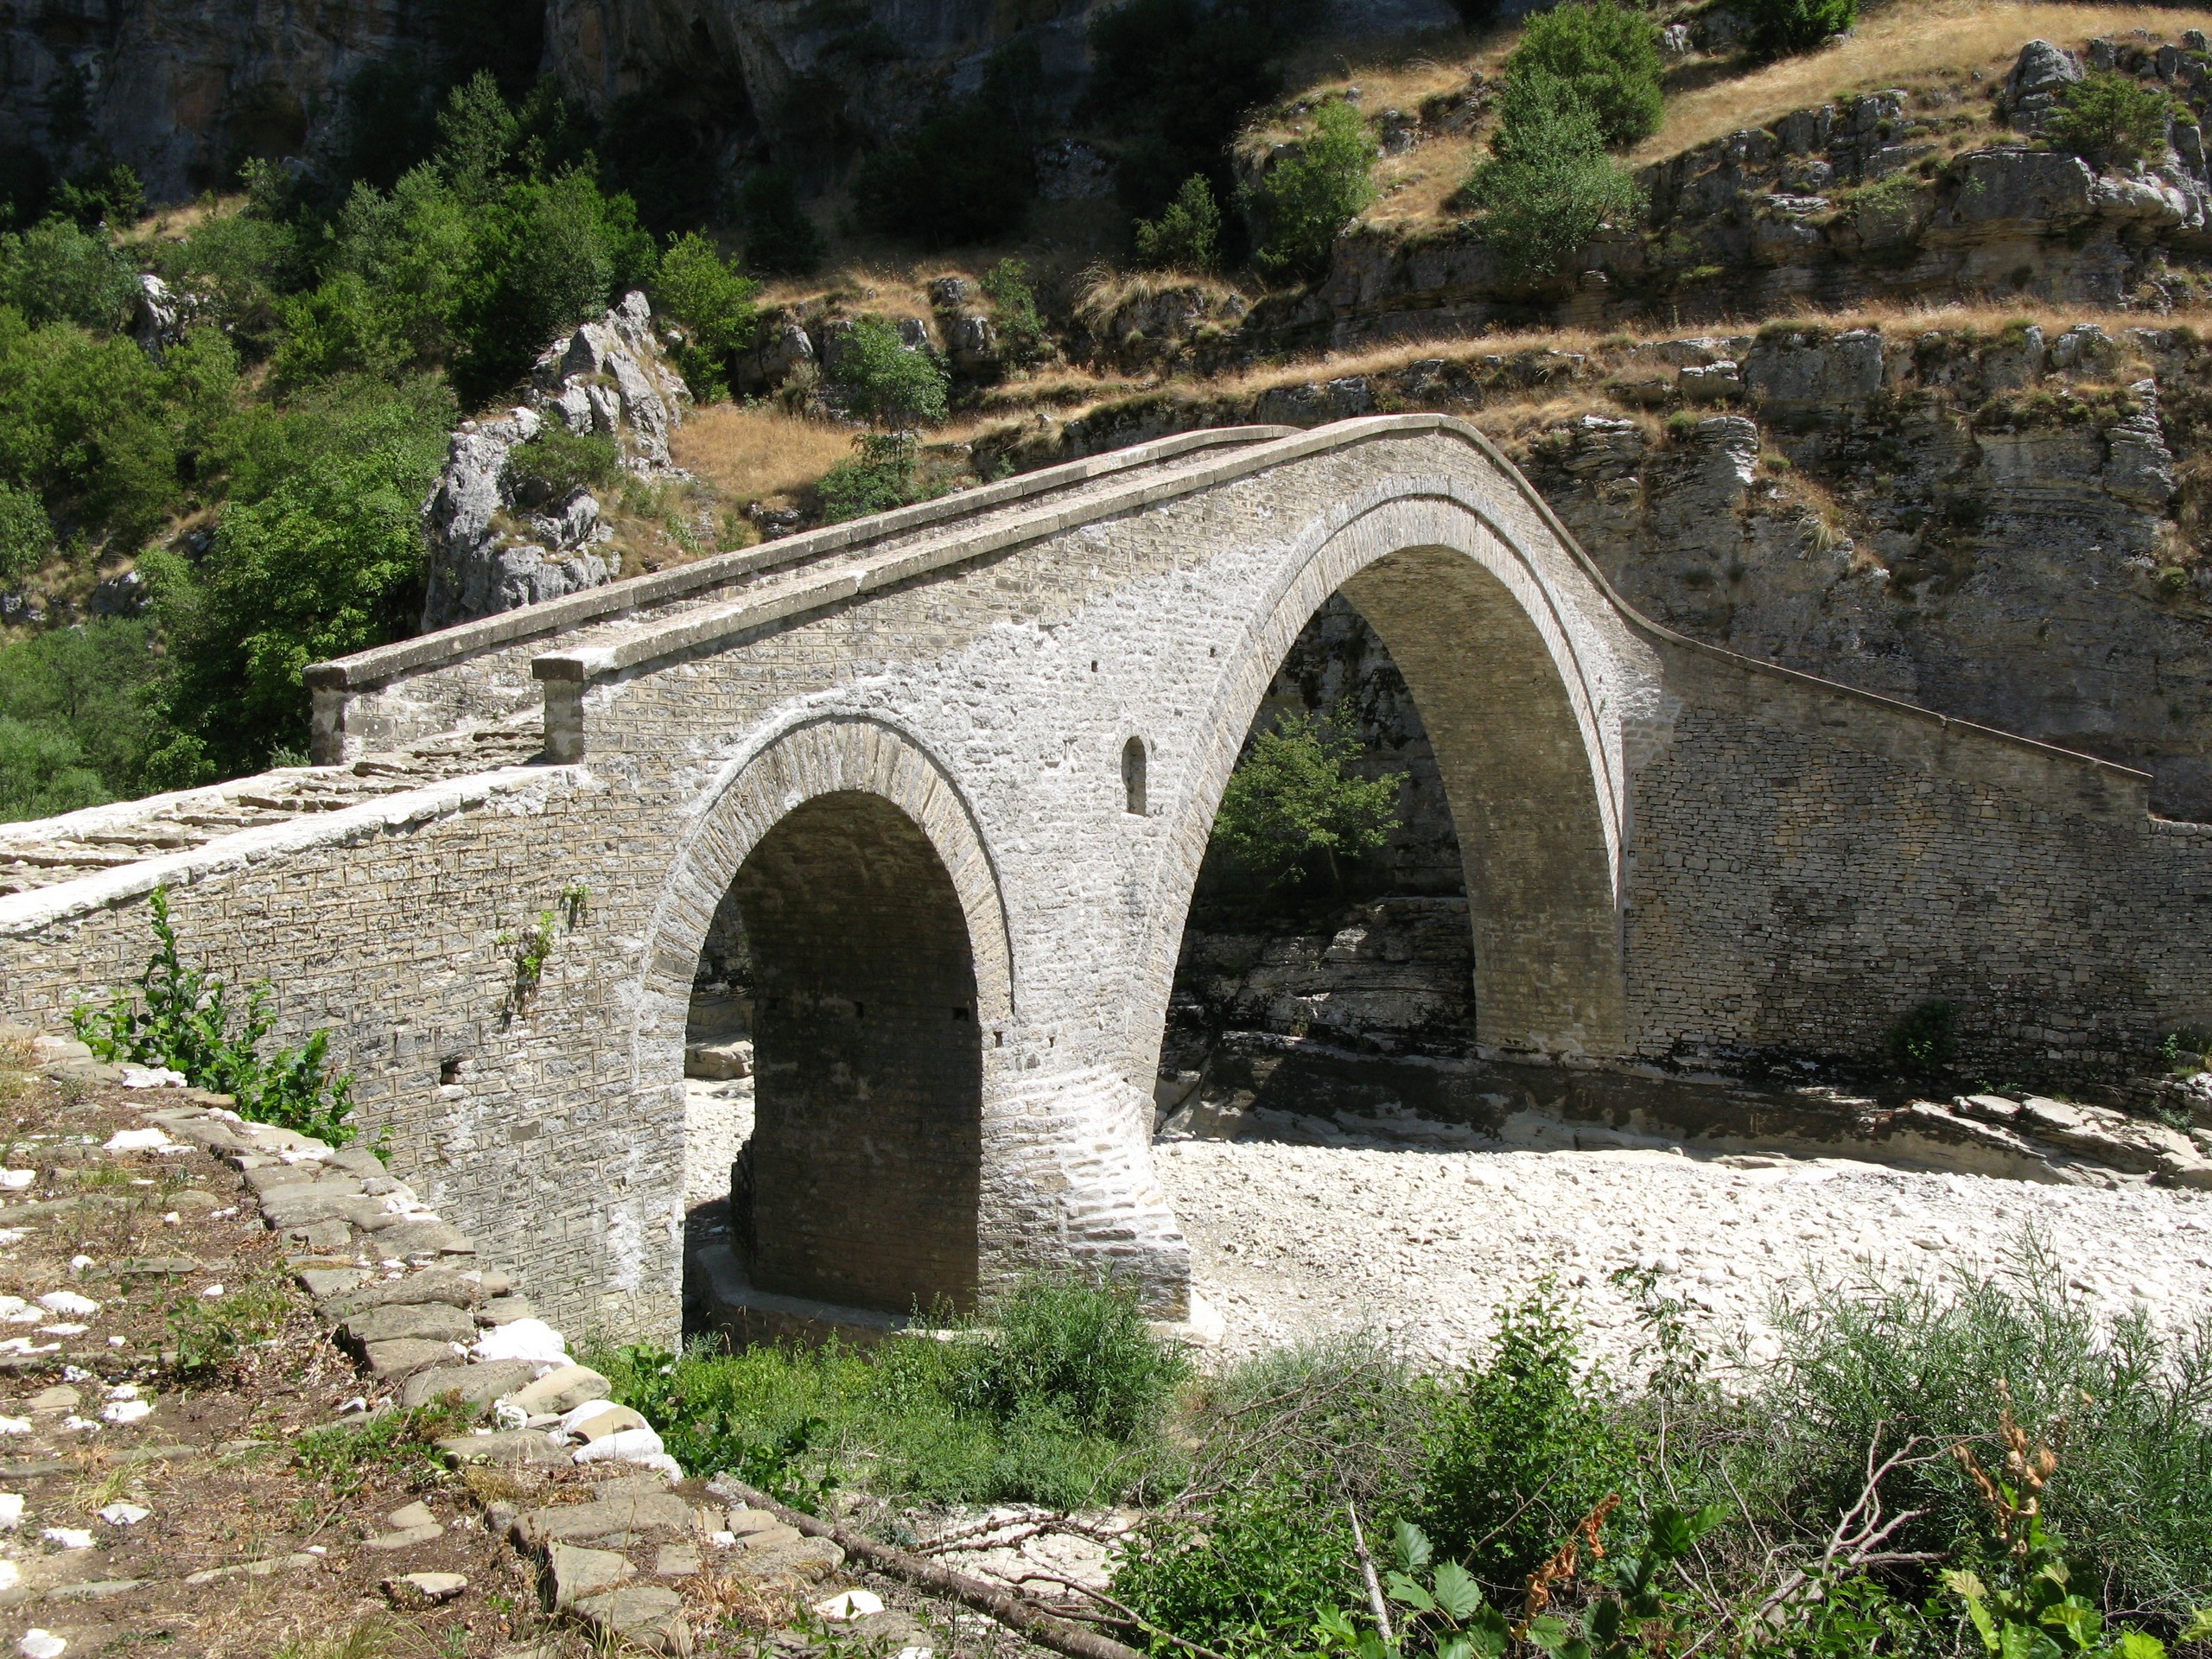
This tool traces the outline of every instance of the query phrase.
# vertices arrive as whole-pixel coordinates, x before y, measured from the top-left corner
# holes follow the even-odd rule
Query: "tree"
[[[1597,120],[1567,85],[1549,76],[1529,73],[1509,79],[1491,157],[1476,168],[1467,190],[1480,232],[1515,274],[1526,277],[1545,276],[1562,268],[1607,221],[1635,213],[1639,197],[1630,174],[1605,154]]]
[[[41,221],[25,232],[0,234],[0,303],[16,306],[33,325],[63,320],[101,334],[119,331],[130,322],[140,289],[133,264],[101,237],[86,232],[67,219],[56,216]]]
[[[1657,29],[1646,15],[1607,0],[1573,0],[1531,16],[1522,41],[1507,61],[1506,81],[1540,74],[1564,83],[1595,120],[1605,145],[1630,144],[1656,131],[1664,107]]]
[[[839,347],[831,377],[853,410],[887,428],[941,423],[947,415],[947,373],[925,346],[908,346],[893,324],[880,316],[867,315],[855,320]]]
[[[0,820],[16,821],[57,815],[112,799],[99,776],[83,765],[79,746],[65,733],[0,715]]]
[[[1221,217],[1212,189],[1204,174],[1193,174],[1155,219],[1137,219],[1133,232],[1139,262],[1152,268],[1211,274],[1218,267]]]
[[[694,396],[703,402],[728,396],[730,359],[752,345],[758,323],[758,282],[740,274],[704,236],[690,232],[673,243],[664,255],[653,291],[657,311],[685,325],[689,338],[674,353]]]
[[[745,262],[755,270],[778,274],[804,274],[817,268],[827,252],[821,232],[802,207],[791,175],[772,168],[751,176],[740,191],[740,208]]]
[[[54,540],[51,524],[35,493],[0,481],[0,585],[14,586],[38,569],[54,552]]]
[[[1370,174],[1380,150],[1358,110],[1343,100],[1331,100],[1318,110],[1313,130],[1297,153],[1276,163],[1250,191],[1249,197],[1266,228],[1255,262],[1271,273],[1313,276],[1325,270],[1336,238],[1346,224],[1376,200]]]
[[[1326,869],[1332,891],[1343,892],[1344,861],[1382,847],[1397,824],[1396,804],[1402,779],[1395,774],[1370,779],[1352,770],[1363,753],[1351,709],[1345,704],[1327,721],[1305,712],[1283,715],[1272,728],[1258,732],[1230,779],[1214,825],[1213,836],[1248,868],[1273,886],[1313,874],[1316,862]]]
[[[2164,92],[2126,74],[2096,71],[2068,89],[2063,106],[2044,128],[2043,137],[2054,149],[2071,152],[2101,168],[2130,163],[2165,150],[2174,101]]]
[[[1834,35],[1851,28],[1856,21],[1857,0],[1751,0],[1745,10],[1751,26],[1751,40],[1755,49],[1771,57],[1810,51]]]

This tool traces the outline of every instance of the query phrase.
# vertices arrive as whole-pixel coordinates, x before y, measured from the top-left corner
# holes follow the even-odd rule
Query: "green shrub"
[[[1395,774],[1369,780],[1351,770],[1363,753],[1352,711],[1345,705],[1328,722],[1304,712],[1283,715],[1271,728],[1256,733],[1227,784],[1212,835],[1248,870],[1273,884],[1311,874],[1317,861],[1326,868],[1332,890],[1343,891],[1344,861],[1382,847],[1398,823],[1395,808],[1402,779]]]
[[[1349,103],[1332,99],[1316,112],[1313,128],[1296,154],[1275,163],[1250,191],[1249,201],[1266,226],[1254,258],[1262,270],[1274,273],[1316,276],[1326,269],[1336,238],[1348,223],[1376,199],[1370,172],[1379,150],[1363,116]]]
[[[2104,1606],[2183,1623],[2212,1584],[2212,1509],[2202,1499],[2212,1476],[2212,1329],[2164,1336],[2139,1313],[2107,1324],[2069,1289],[2060,1264],[2031,1236],[1997,1272],[1964,1265],[1946,1276],[1817,1287],[1777,1309],[1784,1362],[1752,1409],[1771,1441],[1767,1503],[1783,1514],[1836,1515],[1856,1498],[1866,1480],[1868,1447],[1879,1440],[1887,1454],[1916,1434],[1946,1454],[1955,1443],[1981,1448],[1996,1440],[2007,1412],[2036,1440],[2063,1446],[2058,1476],[2044,1493],[2044,1516],[2090,1560]],[[1949,1553],[1985,1538],[1989,1520],[1980,1493],[1948,1454],[1901,1468],[1884,1487],[1890,1515],[1916,1511],[1888,1547]]]
[[[1856,22],[1858,0],[1751,0],[1745,11],[1751,26],[1751,39],[1756,51],[1776,56],[1810,51],[1834,35],[1852,28]]]
[[[0,481],[0,586],[12,587],[36,571],[53,556],[55,545],[53,527],[36,493]]]
[[[758,283],[740,274],[705,237],[690,232],[672,243],[663,257],[652,294],[657,311],[685,325],[688,339],[676,353],[679,366],[695,397],[702,402],[728,396],[731,359],[751,346],[758,325]]]
[[[65,321],[97,332],[112,333],[129,325],[140,291],[134,264],[102,237],[87,233],[67,219],[54,216],[22,232],[0,234],[0,305],[16,306],[33,325]]]
[[[548,419],[535,437],[509,451],[505,478],[518,503],[526,507],[545,507],[562,504],[578,489],[607,490],[623,476],[619,447],[613,436],[595,432],[575,434],[557,420]]]
[[[855,198],[862,222],[877,232],[912,239],[931,248],[988,241],[1017,232],[1026,222],[1036,187],[1030,145],[1022,132],[980,100],[969,100],[920,124],[904,142],[870,156],[855,175]]]
[[[740,213],[745,263],[754,269],[775,274],[805,274],[817,268],[827,253],[823,238],[810,217],[804,212],[791,175],[777,168],[753,174],[740,191]]]
[[[1000,261],[980,279],[982,291],[993,302],[1003,354],[1009,361],[1024,366],[1039,361],[1050,353],[1050,343],[1025,261],[1009,257]]]
[[[271,219],[251,209],[203,218],[183,238],[157,244],[153,257],[157,271],[174,289],[194,295],[208,320],[231,330],[256,354],[270,347],[278,327],[281,297],[302,287],[308,274],[301,234],[292,225]]]
[[[1506,82],[1536,74],[1563,83],[1595,122],[1606,145],[1632,144],[1656,130],[1664,107],[1657,29],[1647,15],[1610,0],[1573,0],[1531,16],[1522,40],[1507,62]]]
[[[279,305],[283,334],[271,362],[276,380],[286,386],[347,373],[391,378],[406,368],[414,354],[407,334],[396,326],[387,301],[362,274],[342,269],[327,276],[314,290],[285,298]]]
[[[1526,73],[1509,80],[1491,156],[1477,168],[1466,192],[1480,232],[1511,272],[1526,279],[1551,275],[1567,267],[1606,222],[1628,217],[1638,210],[1638,194],[1630,172],[1605,154],[1597,121],[1566,83],[1543,74]]]
[[[1892,1068],[1904,1076],[1933,1077],[1946,1072],[1957,1056],[1956,1025],[1958,1010],[1955,1004],[1937,999],[1921,1002],[1892,1025],[1885,1035],[1885,1052]]]
[[[395,1473],[421,1487],[447,1478],[448,1464],[436,1442],[467,1431],[474,1414],[470,1408],[441,1403],[416,1408],[390,1410],[357,1425],[341,1424],[311,1431],[294,1442],[294,1455],[302,1471],[346,1497],[359,1491],[378,1472]]]
[[[151,627],[139,619],[104,618],[78,626],[45,630],[0,650],[0,716],[67,738],[70,748],[48,760],[34,753],[4,771],[10,781],[0,784],[9,817],[37,817],[93,803],[81,780],[73,780],[67,791],[49,797],[41,780],[80,765],[97,777],[105,799],[128,796],[139,791],[148,749],[156,736],[145,696],[162,664],[152,650]]]
[[[0,480],[39,493],[54,515],[73,518],[89,534],[106,533],[124,545],[134,545],[160,525],[180,494],[176,433],[166,397],[170,378],[126,337],[96,338],[65,322],[29,329],[18,312],[0,307],[0,404],[10,418],[0,425]]]
[[[115,798],[99,773],[86,766],[81,747],[69,733],[49,725],[30,723],[7,715],[0,715],[0,821],[16,821],[55,816]]]
[[[856,440],[856,455],[832,466],[817,483],[816,492],[826,523],[836,524],[902,506],[917,499],[915,477],[916,444],[906,433],[866,434]]]
[[[1493,1351],[1485,1363],[1464,1373],[1440,1397],[1425,1478],[1421,1522],[1446,1554],[1463,1562],[1494,1595],[1510,1595],[1607,1495],[1627,1460],[1614,1421],[1617,1409],[1599,1388],[1578,1377],[1578,1335],[1561,1308],[1554,1287],[1547,1285],[1502,1313]]]
[[[1151,1333],[1135,1289],[1105,1281],[1035,1281],[990,1303],[982,1317],[991,1329],[990,1339],[978,1346],[962,1385],[961,1403],[988,1411],[1004,1423],[1041,1411],[1057,1412],[1073,1430],[1126,1443],[1153,1433],[1177,1383],[1188,1373],[1183,1358]]]
[[[2075,154],[2100,168],[2128,164],[2164,153],[2175,105],[2164,91],[2125,73],[2093,71],[2067,90],[2063,105],[2044,129],[2043,139],[2050,148]]]
[[[1138,261],[1147,267],[1210,274],[1218,267],[1221,219],[1212,189],[1204,174],[1193,174],[1155,219],[1137,219],[1133,230]]]
[[[205,970],[185,968],[168,914],[168,889],[160,886],[148,898],[156,947],[134,995],[118,995],[102,1010],[80,1002],[71,1012],[77,1033],[103,1061],[126,1060],[181,1071],[192,1086],[230,1095],[239,1116],[344,1146],[358,1133],[349,1122],[351,1076],[336,1074],[327,1062],[328,1032],[315,1031],[300,1048],[262,1055],[260,1046],[273,1026],[265,984],[249,988],[244,1014],[234,1027],[226,986]]]
[[[105,167],[89,168],[65,181],[54,191],[54,204],[58,212],[87,231],[106,226],[120,230],[129,227],[144,214],[145,194],[137,171],[126,164],[111,163]]]
[[[948,373],[925,346],[909,349],[893,323],[880,316],[868,315],[856,319],[841,343],[831,378],[852,410],[882,426],[903,428],[918,424],[941,423],[947,416]]]

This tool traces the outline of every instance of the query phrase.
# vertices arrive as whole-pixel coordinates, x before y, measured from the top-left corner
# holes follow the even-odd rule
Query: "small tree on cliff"
[[[1402,779],[1395,775],[1367,779],[1352,770],[1363,753],[1353,711],[1346,703],[1326,720],[1306,712],[1282,715],[1271,728],[1258,733],[1229,781],[1214,827],[1214,836],[1246,868],[1274,886],[1325,869],[1332,891],[1342,893],[1345,861],[1382,847],[1399,822],[1395,810]]]

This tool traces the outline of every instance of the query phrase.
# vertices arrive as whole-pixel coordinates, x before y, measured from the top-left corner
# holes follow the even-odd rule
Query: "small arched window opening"
[[[1147,814],[1147,754],[1144,742],[1141,738],[1133,736],[1126,743],[1122,753],[1122,769],[1126,809],[1128,813],[1141,816]]]

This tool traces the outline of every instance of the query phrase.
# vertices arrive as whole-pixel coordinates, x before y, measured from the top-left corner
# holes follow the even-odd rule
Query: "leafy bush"
[[[1249,870],[1273,884],[1310,874],[1317,859],[1326,868],[1332,889],[1343,891],[1344,861],[1381,847],[1398,822],[1395,810],[1402,781],[1396,774],[1368,780],[1351,769],[1363,753],[1352,713],[1347,705],[1327,723],[1305,712],[1284,715],[1269,728],[1256,733],[1226,785],[1212,836]]]
[[[1136,219],[1133,233],[1138,260],[1147,267],[1210,274],[1218,268],[1221,219],[1212,189],[1204,175],[1192,175],[1155,219]]]
[[[853,410],[883,426],[899,427],[940,423],[946,418],[948,373],[925,346],[909,348],[893,323],[878,315],[856,318],[840,345],[831,378]]]
[[[997,263],[981,278],[982,291],[993,302],[1003,354],[1017,365],[1033,364],[1048,354],[1050,344],[1025,261],[1008,257]]]
[[[855,200],[861,221],[876,231],[916,240],[931,248],[988,241],[1017,232],[1026,222],[1036,187],[1031,147],[1022,132],[981,100],[969,100],[920,124],[902,143],[877,152],[862,163],[855,176]]]
[[[917,499],[915,478],[916,445],[911,435],[904,433],[865,434],[856,441],[856,455],[835,465],[817,482],[816,492],[826,523],[840,523],[899,507]]]
[[[2043,138],[2051,148],[2076,155],[2100,168],[2128,164],[2164,153],[2174,111],[2173,100],[2164,91],[2125,73],[2093,71],[2067,90],[2063,104],[2044,129]]]
[[[562,504],[579,488],[605,490],[621,478],[620,449],[613,436],[598,433],[574,433],[557,420],[547,420],[535,437],[509,451],[505,479],[518,504],[529,508]]]
[[[117,332],[129,324],[140,291],[134,264],[101,237],[86,232],[67,219],[54,216],[22,232],[0,234],[0,305],[13,305],[34,325],[59,321],[71,322],[96,332]]]
[[[1885,1053],[1893,1070],[1908,1076],[1931,1077],[1946,1072],[1956,1057],[1956,1005],[1943,1001],[1930,1000],[1919,1004],[1891,1026],[1885,1037]]]
[[[796,187],[788,172],[772,168],[753,175],[740,191],[740,215],[745,262],[755,270],[778,274],[805,274],[818,268],[827,251],[820,231],[801,205]]]
[[[1538,74],[1563,83],[1595,122],[1606,145],[1630,144],[1656,130],[1664,105],[1657,29],[1646,14],[1609,0],[1573,0],[1531,16],[1522,40],[1507,62],[1506,82]]]
[[[168,889],[162,886],[148,898],[156,947],[137,983],[137,996],[118,995],[104,1010],[79,1002],[71,1013],[77,1033],[103,1061],[125,1060],[181,1071],[191,1085],[232,1096],[239,1116],[343,1145],[357,1134],[349,1123],[351,1075],[335,1075],[327,1061],[328,1032],[318,1030],[299,1048],[261,1055],[260,1045],[273,1027],[265,984],[249,988],[244,1016],[234,1031],[226,986],[205,970],[184,967],[169,915]]]
[[[0,404],[10,416],[0,428],[0,481],[39,493],[53,513],[73,517],[88,533],[107,532],[127,545],[141,540],[160,524],[179,493],[177,436],[167,397],[173,379],[125,337],[96,338],[65,322],[33,329],[13,309],[0,308]]]
[[[1856,21],[1858,0],[1751,0],[1745,9],[1754,48],[1769,55],[1780,55],[1809,51],[1836,35],[1853,27]]]
[[[37,570],[55,551],[53,527],[36,493],[0,481],[0,585],[13,586]]]
[[[1274,1473],[1223,1492],[1200,1514],[1174,1514],[1144,1527],[1141,1548],[1128,1548],[1116,1568],[1115,1593],[1151,1624],[1231,1659],[1267,1659],[1309,1649],[1313,1630],[1327,1613],[1350,1602],[1365,1605],[1347,1512],[1341,1502],[1288,1474]]]
[[[1060,1412],[1080,1431],[1127,1442],[1152,1432],[1188,1365],[1150,1332],[1134,1288],[1104,1281],[1033,1281],[991,1303],[988,1312],[991,1338],[981,1345],[963,1387],[963,1402],[988,1410],[1005,1422],[1042,1407]]]
[[[66,740],[66,746],[48,760],[37,748],[2,769],[8,781],[0,784],[9,817],[39,817],[139,791],[148,750],[156,735],[145,695],[162,663],[151,652],[150,627],[143,620],[94,619],[82,626],[44,630],[0,651],[0,715]],[[94,774],[102,792],[92,798],[81,779],[73,779],[67,790],[49,795],[44,780],[79,766]]]
[[[1605,154],[1597,121],[1564,81],[1530,73],[1509,80],[1491,156],[1477,168],[1466,191],[1481,233],[1511,271],[1525,278],[1543,277],[1564,269],[1605,223],[1637,212],[1638,194],[1630,172]]]
[[[1578,1376],[1578,1337],[1548,1284],[1502,1313],[1493,1350],[1486,1363],[1463,1374],[1440,1397],[1424,1485],[1422,1523],[1448,1555],[1463,1562],[1495,1594],[1516,1589],[1609,1492],[1627,1455],[1613,1421],[1617,1412],[1600,1389]]]
[[[81,747],[68,732],[0,714],[0,822],[47,817],[103,803],[115,798],[99,773],[86,766]]]
[[[59,212],[87,231],[105,226],[123,230],[143,215],[146,194],[134,168],[121,163],[111,163],[106,167],[89,168],[65,181],[54,190],[54,203]]]
[[[739,274],[705,237],[691,232],[676,240],[664,253],[652,293],[658,311],[686,325],[689,338],[676,352],[679,367],[696,397],[702,401],[728,396],[731,359],[752,346],[758,322],[758,283]]]
[[[1249,200],[1266,227],[1254,257],[1262,270],[1313,276],[1326,269],[1336,238],[1347,224],[1376,199],[1370,170],[1380,150],[1358,110],[1343,100],[1331,100],[1316,112],[1313,129],[1296,154],[1274,164],[1251,189]]]

